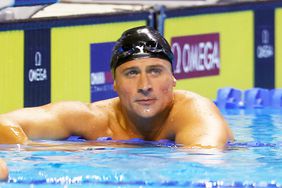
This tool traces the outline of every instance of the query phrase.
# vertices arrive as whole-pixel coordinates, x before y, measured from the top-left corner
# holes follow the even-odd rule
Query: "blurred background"
[[[270,89],[282,87],[282,1],[278,0],[160,0],[153,1],[147,0],[140,1],[116,0],[0,0],[0,113],[23,107],[36,106],[52,102],[64,100],[77,100],[87,102],[92,102],[117,96],[112,87],[113,80],[110,71],[109,65],[112,47],[123,31],[129,28],[144,25],[149,25],[159,30],[170,43],[175,56],[174,65],[174,74],[178,81],[176,88],[194,91],[211,99],[215,99],[219,88],[228,87],[233,87],[243,90],[256,87]]]

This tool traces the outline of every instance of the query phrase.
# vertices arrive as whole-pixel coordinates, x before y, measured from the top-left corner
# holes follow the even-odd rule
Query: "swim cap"
[[[132,60],[139,58],[150,57],[159,58],[167,60],[172,64],[173,60],[173,54],[170,46],[163,36],[156,30],[150,27],[146,26],[139,27],[133,28],[124,32],[120,38],[117,42],[113,49],[111,61],[111,69],[113,74],[117,67],[126,62]]]

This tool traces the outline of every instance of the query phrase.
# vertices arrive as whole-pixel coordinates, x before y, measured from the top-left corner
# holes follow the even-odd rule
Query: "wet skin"
[[[108,136],[118,140],[137,138],[148,140],[170,139],[186,147],[223,148],[228,140],[233,139],[232,134],[221,114],[212,101],[193,92],[173,90],[176,84],[175,79],[171,71],[171,66],[169,62],[163,59],[151,58],[144,58],[130,61],[118,66],[115,72],[114,89],[118,93],[119,97],[89,104],[75,101],[64,101],[33,108],[26,108],[0,115],[0,143],[29,143],[31,139],[64,139],[72,135],[78,135],[88,139],[96,139],[100,137]]]
[[[121,112],[126,122],[126,126],[138,133],[139,132],[149,139],[154,139],[154,133],[159,131],[163,126],[170,112],[173,105],[174,99],[173,89],[176,85],[176,81],[171,72],[171,66],[169,62],[163,59],[149,58],[145,58],[143,59],[133,60],[119,66],[116,70],[116,76],[114,84],[114,90],[118,93],[120,100]]]
[[[1,158],[0,161],[0,180],[6,180],[8,177],[8,169],[6,164]]]

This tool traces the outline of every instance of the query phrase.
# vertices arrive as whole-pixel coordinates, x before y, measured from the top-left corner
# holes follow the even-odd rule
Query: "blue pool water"
[[[17,145],[0,145],[0,157],[6,160],[10,169],[10,176],[8,182],[1,182],[0,187],[48,187],[52,188],[57,187],[282,187],[282,110],[257,109],[248,111],[244,110],[235,110],[223,111],[223,114],[230,125],[236,138],[235,142],[229,144],[226,150],[222,151],[214,149],[187,149],[172,145],[164,145],[160,144],[139,146],[108,143],[86,142],[60,142],[42,141],[43,145],[39,145],[31,147],[25,147]]]

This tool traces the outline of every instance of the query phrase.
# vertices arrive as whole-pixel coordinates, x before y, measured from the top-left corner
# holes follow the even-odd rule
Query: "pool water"
[[[66,142],[42,141],[42,145],[31,146],[9,145],[0,145],[0,157],[6,160],[10,169],[10,176],[8,182],[1,182],[0,187],[89,187],[282,187],[282,110],[266,109],[247,110],[231,110],[222,112],[231,127],[236,138],[235,143],[229,143],[227,149],[223,151],[215,149],[188,149],[173,145],[152,144],[138,145],[127,145],[102,142]]]

